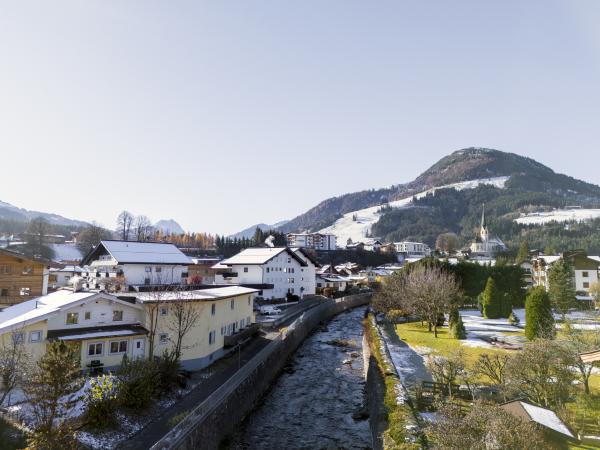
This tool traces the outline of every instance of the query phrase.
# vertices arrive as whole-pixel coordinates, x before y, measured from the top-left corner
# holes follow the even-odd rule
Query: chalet
[[[187,283],[193,285],[201,285],[214,284],[215,282],[216,269],[212,267],[220,262],[221,258],[211,257],[199,257],[197,258],[191,258],[192,263],[188,267],[188,276]]]
[[[314,284],[309,280],[315,277],[315,263],[301,250],[284,247],[262,247],[245,249],[236,255],[221,262],[213,267],[218,271],[215,277],[215,285],[235,285],[255,287],[261,291],[259,295],[267,299],[275,299],[284,298],[288,294],[297,295],[301,297],[314,294]]]
[[[0,305],[15,304],[47,294],[48,290],[49,274],[50,269],[54,267],[60,267],[60,265],[48,260],[38,258],[28,257],[16,252],[6,249],[0,249]]]
[[[154,342],[154,356],[160,356],[167,350],[172,351],[176,340],[176,321],[178,308],[190,308],[197,313],[197,318],[183,338],[180,359],[182,366],[190,371],[205,367],[225,353],[228,348],[255,332],[253,309],[253,302],[256,290],[236,286],[192,291],[162,291],[126,294],[118,297],[102,292],[76,292],[66,289],[7,308],[0,312],[0,342],[8,343],[10,339],[22,342],[32,361],[37,361],[45,352],[47,342],[58,340],[72,342],[79,347],[82,371],[93,373],[115,369],[120,365],[124,356],[133,359],[149,356],[151,334]],[[149,332],[155,319],[157,324],[153,333]]]
[[[332,290],[341,292],[345,291],[348,285],[347,277],[339,275],[324,273],[326,274],[318,274],[316,278],[316,287],[321,290],[327,288],[334,289]]]
[[[532,258],[531,263],[531,277],[533,286],[543,286],[547,291],[549,287],[549,273],[553,264],[563,258],[569,263],[573,270],[573,282],[577,293],[582,297],[589,295],[590,287],[595,283],[599,281],[600,258],[593,256],[588,256],[584,250],[576,250],[557,255],[542,255]]]
[[[84,257],[82,264],[87,267],[84,275],[85,287],[89,289],[104,289],[110,291],[116,291],[139,290],[152,285],[178,285],[187,283],[189,266],[192,262],[190,258],[183,254],[175,245],[168,243],[161,243],[103,240]]]

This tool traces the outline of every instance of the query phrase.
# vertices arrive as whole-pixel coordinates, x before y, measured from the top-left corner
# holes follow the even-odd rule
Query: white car
[[[261,306],[260,309],[260,313],[264,315],[279,315],[283,312],[278,308],[274,306]]]

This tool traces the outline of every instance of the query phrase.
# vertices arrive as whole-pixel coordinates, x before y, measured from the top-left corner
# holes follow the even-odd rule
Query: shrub
[[[86,418],[89,425],[94,428],[106,428],[115,424],[116,420],[116,412],[118,404],[118,392],[119,382],[117,378],[109,374],[90,379],[90,386],[86,394],[85,402],[86,406]]]
[[[130,360],[125,356],[118,372],[118,376],[120,384],[119,401],[122,406],[135,410],[142,410],[149,406],[151,402],[152,396],[155,392],[157,386],[159,386],[160,376],[156,362],[149,360],[141,359]]]
[[[334,292],[333,288],[328,287],[323,289],[323,295],[326,297],[332,297],[332,296]]]
[[[496,319],[501,317],[502,311],[502,299],[501,294],[496,287],[496,283],[492,277],[489,277],[487,281],[485,289],[483,293],[482,300],[482,313],[485,318],[492,319]]]
[[[450,333],[453,338],[461,340],[466,339],[467,335],[466,330],[464,324],[460,315],[458,315],[458,319],[455,320],[452,324],[450,328]]]
[[[519,325],[520,321],[518,317],[515,315],[513,311],[512,310],[508,318],[509,325],[510,324],[514,326],[515,326]]]
[[[181,374],[181,368],[179,360],[174,353],[165,351],[160,359],[156,362],[158,374],[158,385],[157,387],[158,393],[162,393],[170,391],[174,386],[178,385],[181,387],[185,387],[185,381]]]

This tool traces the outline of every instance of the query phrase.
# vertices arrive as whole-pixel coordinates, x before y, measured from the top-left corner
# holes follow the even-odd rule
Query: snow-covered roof
[[[201,290],[183,291],[169,291],[157,293],[151,292],[147,292],[136,294],[135,297],[142,303],[148,303],[168,301],[206,301],[223,299],[241,295],[251,294],[259,292],[257,289],[248,288],[240,286],[227,286]]]
[[[250,248],[243,250],[236,255],[221,262],[224,265],[261,265],[284,252],[286,252],[297,260],[303,265],[306,265],[306,262],[287,247],[258,247],[254,248]]]
[[[69,265],[67,265],[62,268],[52,268],[48,271],[51,272],[64,272],[77,273],[81,273],[85,270],[79,266]]]
[[[520,402],[521,405],[534,422],[535,422],[546,427],[574,439],[574,435],[571,432],[561,420],[553,411],[524,402]]]
[[[102,296],[103,294],[88,292],[74,292],[70,290],[59,290],[59,291],[6,308],[0,312],[0,332],[16,328],[30,323],[34,323],[41,320],[47,316],[56,313],[62,308],[94,296]]]
[[[191,259],[181,252],[175,245],[168,243],[134,242],[132,241],[118,241],[104,240],[84,259],[84,264],[88,264],[95,259],[95,255],[99,255],[103,247],[119,264],[133,263],[148,264],[173,264],[188,265],[192,263]]]

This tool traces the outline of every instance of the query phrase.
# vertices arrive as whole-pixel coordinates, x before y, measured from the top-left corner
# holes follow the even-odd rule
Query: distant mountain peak
[[[158,221],[154,224],[154,228],[161,231],[164,234],[184,234],[185,232],[181,225],[173,219],[163,219]]]

